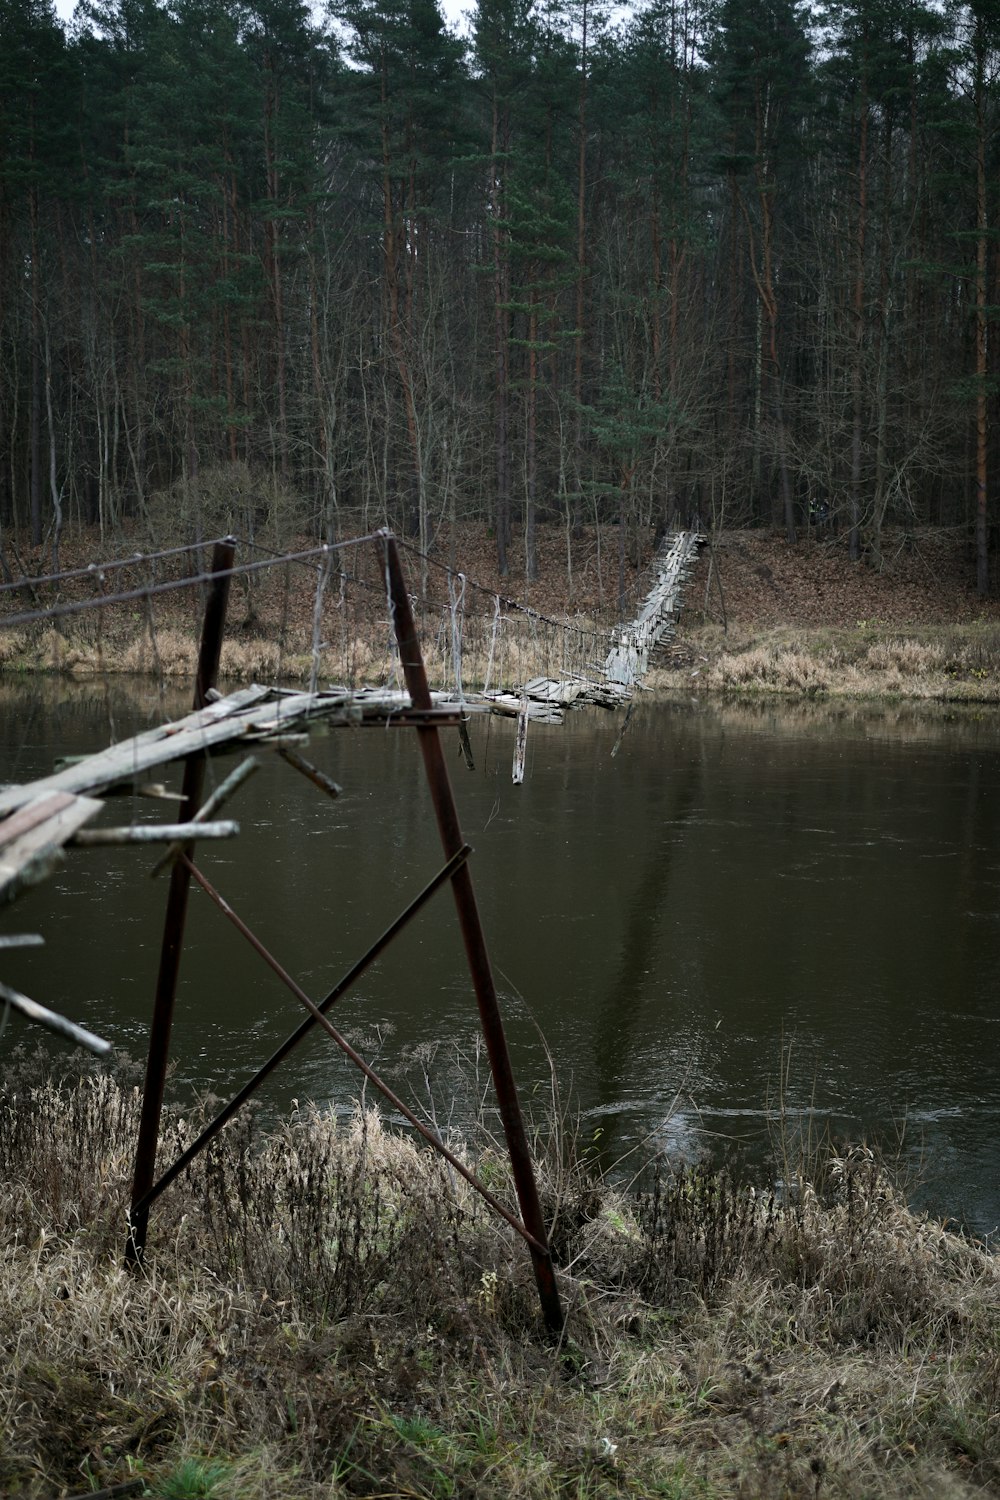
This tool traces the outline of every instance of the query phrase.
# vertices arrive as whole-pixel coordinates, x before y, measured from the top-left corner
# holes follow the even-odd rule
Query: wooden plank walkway
[[[459,702],[453,695],[438,693],[429,714],[415,711],[405,690],[370,688],[354,691],[339,686],[311,693],[254,685],[215,699],[205,707],[68,764],[38,781],[0,789],[0,903],[13,898],[28,882],[41,878],[60,850],[102,805],[98,799],[124,784],[136,785],[152,769],[197,753],[296,737],[318,721],[336,725],[454,723],[467,711],[489,711],[516,717],[526,726],[527,721],[558,722],[567,708],[589,703],[612,708],[623,704],[673,637],[683,601],[683,592],[703,537],[690,531],[670,537],[657,558],[655,580],[634,621],[617,632],[599,678],[568,674],[560,678],[533,677],[519,692],[494,692]]]
[[[412,710],[409,694],[401,690],[369,688],[354,692],[340,686],[313,694],[255,685],[214,700],[207,707],[115,744],[98,753],[74,761],[49,776],[28,784],[7,786],[0,794],[0,820],[40,795],[62,793],[100,796],[123,783],[133,782],[153,768],[201,752],[279,740],[303,731],[314,721],[353,726],[457,722],[457,705],[449,708],[446,695],[434,695],[444,706],[428,715]]]
[[[60,766],[48,777],[0,789],[0,907],[57,870],[71,840],[83,846],[170,839],[165,861],[200,833],[223,838],[238,833],[238,824],[144,824],[119,829],[85,830],[104,805],[101,798],[131,786],[137,794],[171,798],[162,788],[150,787],[144,779],[152,769],[190,756],[266,743],[285,751],[295,764],[290,742],[306,737],[313,724],[462,727],[468,712],[490,712],[518,718],[513,779],[523,781],[528,721],[560,722],[566,709],[590,703],[614,709],[630,699],[634,689],[673,636],[683,602],[683,591],[703,537],[682,532],[669,540],[657,558],[655,581],[634,622],[615,633],[607,659],[595,678],[567,673],[556,679],[535,676],[520,690],[459,697],[451,693],[434,693],[430,710],[415,710],[408,693],[397,689],[331,687],[323,691],[303,692],[254,684],[223,697],[217,693],[206,707]],[[96,1052],[106,1052],[110,1044],[1,984],[0,1001]],[[224,787],[243,779],[254,766],[252,758],[234,771]],[[41,940],[25,935],[8,935],[7,946]],[[299,767],[323,783],[322,775],[303,761]],[[326,778],[326,789],[334,796],[339,789]],[[467,734],[464,741],[468,764],[472,763]],[[207,818],[211,801],[201,810]]]
[[[705,537],[697,532],[679,532],[667,538],[654,561],[655,581],[640,606],[636,619],[612,633],[612,645],[599,676],[590,678],[567,674],[559,679],[537,677],[527,682],[519,692],[487,695],[499,712],[517,713],[527,701],[529,718],[541,717],[535,706],[548,705],[556,710],[552,718],[559,719],[563,708],[587,704],[613,709],[626,703],[651,667],[662,661],[675,635],[683,604],[684,591]]]
[[[218,695],[206,707],[65,764],[49,776],[27,783],[7,786],[0,791],[0,908],[60,868],[69,842],[92,849],[110,844],[168,842],[162,866],[196,838],[233,836],[239,832],[239,824],[192,820],[183,824],[147,823],[115,829],[84,829],[105,805],[101,798],[131,784],[138,794],[173,800],[160,788],[146,786],[141,778],[152,768],[193,755],[265,743],[287,752],[289,742],[318,720],[345,725],[458,725],[463,721],[458,705],[414,711],[408,692],[397,690],[335,688],[312,694],[255,685],[223,697]],[[98,1055],[106,1055],[111,1044],[10,987],[0,984],[0,1010],[6,1005]],[[237,767],[200,809],[203,818],[255,768],[252,756]],[[24,946],[41,940],[28,935],[7,935],[0,947]],[[338,789],[299,757],[300,765],[333,792]]]
[[[474,695],[461,701],[452,693],[434,693],[432,710],[414,710],[407,692],[390,688],[349,689],[339,686],[311,693],[254,684],[214,700],[203,708],[67,764],[37,781],[0,789],[0,905],[11,900],[28,885],[44,877],[59,862],[63,848],[102,806],[100,798],[124,786],[142,787],[142,780],[153,768],[197,754],[263,743],[284,744],[304,735],[314,723],[348,726],[457,725],[468,712],[491,712],[516,717],[525,729],[528,721],[559,722],[565,709],[590,703],[612,708],[629,701],[636,686],[674,635],[689,574],[704,538],[689,531],[670,537],[657,558],[655,581],[632,623],[618,631],[599,677],[565,674],[560,678],[533,677],[520,691]]]
[[[667,539],[656,560],[656,581],[641,605],[635,621],[620,630],[605,663],[604,673],[609,683],[619,684],[629,691],[663,655],[674,638],[682,609],[685,588],[705,537],[696,532],[681,532]]]
[[[682,532],[669,536],[655,559],[655,582],[640,605],[636,620],[612,633],[612,645],[605,662],[595,678],[564,672],[559,678],[535,677],[513,692],[495,691],[463,698],[460,707],[465,711],[487,711],[517,717],[518,724],[512,771],[513,783],[520,784],[524,778],[528,721],[561,722],[565,709],[591,704],[614,710],[627,704],[651,667],[660,663],[673,640],[683,605],[684,591],[701,546],[707,539],[698,532]]]

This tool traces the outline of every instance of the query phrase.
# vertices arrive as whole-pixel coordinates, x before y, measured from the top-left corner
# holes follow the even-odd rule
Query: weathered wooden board
[[[512,770],[512,781],[515,785],[523,783],[524,775],[529,714],[528,712],[529,704],[526,694],[522,699],[518,716]]]
[[[112,1049],[112,1043],[99,1037],[60,1014],[41,1005],[0,982],[0,1001],[17,1010],[28,1019],[52,1031],[102,1057],[107,1056]]]
[[[133,779],[137,774],[168,761],[205,750],[237,738],[247,731],[246,721],[235,716],[222,722],[206,722],[185,730],[170,725],[171,732],[152,739],[145,735],[124,741],[31,784],[6,788],[0,795],[0,815],[13,811],[40,793],[65,792],[79,794],[105,790],[124,779]]]
[[[195,839],[213,841],[233,838],[241,832],[239,823],[232,820],[211,822],[188,822],[180,824],[137,824],[97,829],[81,829],[72,836],[72,845],[79,848],[110,847],[166,843],[184,843]]]
[[[528,698],[540,701],[557,703],[569,706],[586,697],[590,684],[581,679],[567,679],[559,680],[537,677],[525,684],[523,692]]]
[[[41,794],[106,792],[123,781],[132,781],[156,766],[243,740],[281,736],[296,725],[322,718],[339,725],[379,720],[410,710],[410,697],[404,691],[371,689],[349,694],[340,689],[316,693],[292,693],[255,685],[213,702],[202,710],[114,745],[105,750],[66,765],[51,775],[30,784],[6,787],[0,794],[0,818],[15,811]],[[438,704],[445,695],[435,695]]]
[[[516,717],[521,713],[522,699],[518,694],[497,692],[486,694],[485,703],[492,712],[505,717]],[[564,717],[562,708],[558,705],[529,700],[527,704],[527,715],[533,721],[549,723],[561,723]]]
[[[35,795],[13,816],[0,825],[0,903],[8,903],[27,887],[43,879],[60,860],[64,844],[101,809],[102,803],[95,799],[58,793]]]

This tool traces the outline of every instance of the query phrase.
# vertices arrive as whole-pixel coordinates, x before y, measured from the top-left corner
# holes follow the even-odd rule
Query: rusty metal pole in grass
[[[451,878],[452,887],[508,1149],[522,1220],[534,1240],[545,1249],[529,1247],[544,1320],[550,1331],[558,1333],[563,1328],[564,1319],[526,1135],[491,968],[468,865],[463,863]],[[395,635],[407,688],[415,708],[431,709],[433,705],[395,538],[385,531],[376,539],[385,572]],[[464,841],[442,747],[436,726],[419,727],[417,732],[445,856],[449,859],[463,847]]]
[[[172,864],[164,925],[135,1162],[128,1237],[126,1245],[126,1263],[140,1263],[146,1245],[149,1205],[141,1203],[153,1184],[165,1079],[191,876],[184,862],[178,859]],[[194,710],[204,707],[217,678],[226,619],[230,579],[235,553],[235,540],[231,536],[214,544],[211,568],[212,578],[203,621],[194,698]],[[201,805],[206,761],[204,753],[186,758],[182,786],[183,801],[178,821],[191,821]]]

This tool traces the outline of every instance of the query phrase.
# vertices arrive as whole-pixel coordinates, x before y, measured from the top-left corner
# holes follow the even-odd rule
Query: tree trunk
[[[988,400],[987,387],[988,353],[987,268],[988,233],[986,159],[985,41],[983,19],[977,16],[976,30],[975,89],[976,130],[976,481],[975,536],[977,593],[983,598],[989,591],[987,456],[988,452]]]
[[[508,363],[509,273],[504,216],[503,170],[500,165],[500,155],[506,153],[509,133],[494,86],[492,109],[490,178],[490,212],[493,223],[494,361],[495,374],[494,401],[495,520],[498,570],[501,577],[508,575],[511,517],[511,481],[509,431],[509,367]]]
[[[852,388],[852,409],[849,496],[849,558],[856,562],[860,557],[860,520],[862,505],[862,448],[864,405],[864,346],[865,252],[867,225],[867,174],[869,110],[867,76],[863,73],[861,85],[858,155],[858,195],[854,245],[854,270],[852,300],[853,331]]]
[[[29,458],[30,467],[29,493],[30,538],[33,546],[40,546],[43,536],[41,499],[42,487],[42,365],[39,346],[39,333],[37,329],[37,313],[33,304],[30,383],[31,391],[30,397]]]
[[[587,249],[586,189],[588,94],[588,25],[589,17],[588,0],[583,0],[581,19],[580,77],[578,103],[577,256],[576,279],[576,342],[574,368],[574,465],[577,499],[577,520],[574,529],[578,534],[582,531],[582,498],[583,476],[582,446],[584,353],[584,332],[586,297]]]
[[[527,581],[537,581],[538,572],[536,531],[537,485],[537,401],[539,317],[535,291],[531,295],[528,331],[528,385],[527,394],[525,476],[525,564]]]

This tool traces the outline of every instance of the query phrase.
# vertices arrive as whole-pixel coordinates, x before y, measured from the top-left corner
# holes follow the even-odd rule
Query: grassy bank
[[[656,692],[876,700],[881,702],[1000,703],[1000,622],[987,621],[907,628],[865,621],[845,628],[776,627],[750,630],[736,625],[725,631],[717,625],[683,624],[670,667],[651,672],[646,684]],[[197,631],[172,628],[107,643],[84,633],[46,631],[0,633],[0,670],[10,676],[35,672],[83,678],[129,673],[167,682],[191,681],[197,666]],[[490,657],[488,632],[470,632],[463,646],[463,683],[473,693],[488,679],[492,687],[516,688],[535,675],[559,674],[560,653],[549,632],[541,642],[536,631],[507,641],[501,659]],[[224,643],[220,671],[225,682],[309,682],[313,658],[301,640],[285,646],[262,636],[241,635]],[[319,656],[319,682],[383,683],[392,667],[385,629],[375,626],[367,635],[354,634],[344,650],[327,643]],[[455,687],[452,652],[428,632],[423,636],[432,687]],[[595,623],[581,620],[572,627],[586,645],[602,648],[606,638]]]
[[[794,545],[769,532],[726,532],[705,549],[690,581],[671,668],[651,675],[651,686],[672,691],[992,703],[1000,701],[1000,600],[979,598],[972,592],[965,534],[930,529],[888,537],[880,565],[852,563],[840,538],[806,538]],[[484,527],[469,523],[443,533],[427,562],[403,548],[429,675],[436,686],[454,687],[458,674],[470,692],[489,684],[516,688],[533,676],[599,669],[618,621],[617,568],[608,535],[588,527],[574,544],[574,567],[568,571],[564,535],[558,528],[541,528],[538,578],[496,574],[494,542]],[[56,582],[6,592],[1,611],[84,608],[84,612],[0,630],[0,671],[55,673],[80,677],[132,672],[167,681],[193,677],[203,602],[196,588],[180,586],[196,566],[189,554],[152,560],[135,557],[121,539],[128,560],[105,576],[88,565]],[[392,642],[384,580],[373,547],[339,553],[329,577],[312,560],[234,578],[221,669],[226,681],[307,682],[316,649],[319,681],[383,683],[392,669]],[[650,534],[627,561],[625,615],[631,619],[649,583],[654,540]],[[99,539],[83,533],[65,546],[66,564],[81,564],[98,554]],[[305,552],[311,539],[302,536],[290,544]],[[131,596],[115,605],[112,592]],[[168,589],[142,598],[144,589]]]
[[[795,697],[1000,703],[1000,622],[986,620],[943,625],[908,626],[870,620],[843,627],[777,627],[750,629],[736,625],[726,632],[717,626],[703,626],[684,633],[684,650],[674,671],[657,673],[652,680],[660,690],[692,689],[730,694],[778,694]]]
[[[570,1313],[566,1339],[554,1349],[542,1338],[523,1250],[444,1166],[368,1111],[344,1120],[304,1110],[259,1140],[249,1122],[238,1124],[158,1205],[145,1273],[130,1277],[119,1264],[138,1095],[127,1080],[96,1074],[61,1088],[8,1066],[0,1084],[2,1212],[0,1494],[47,1498],[138,1478],[157,1497],[586,1497],[960,1497],[996,1492],[1000,1478],[1000,1265],[976,1247],[911,1214],[872,1153],[819,1151],[780,1169],[789,1190],[752,1192],[724,1175],[652,1164],[628,1192],[587,1174],[558,1107],[535,1129],[542,1190]],[[486,1116],[461,1147],[496,1192],[509,1195],[506,1164]],[[194,1118],[171,1117],[164,1152],[191,1136]]]

